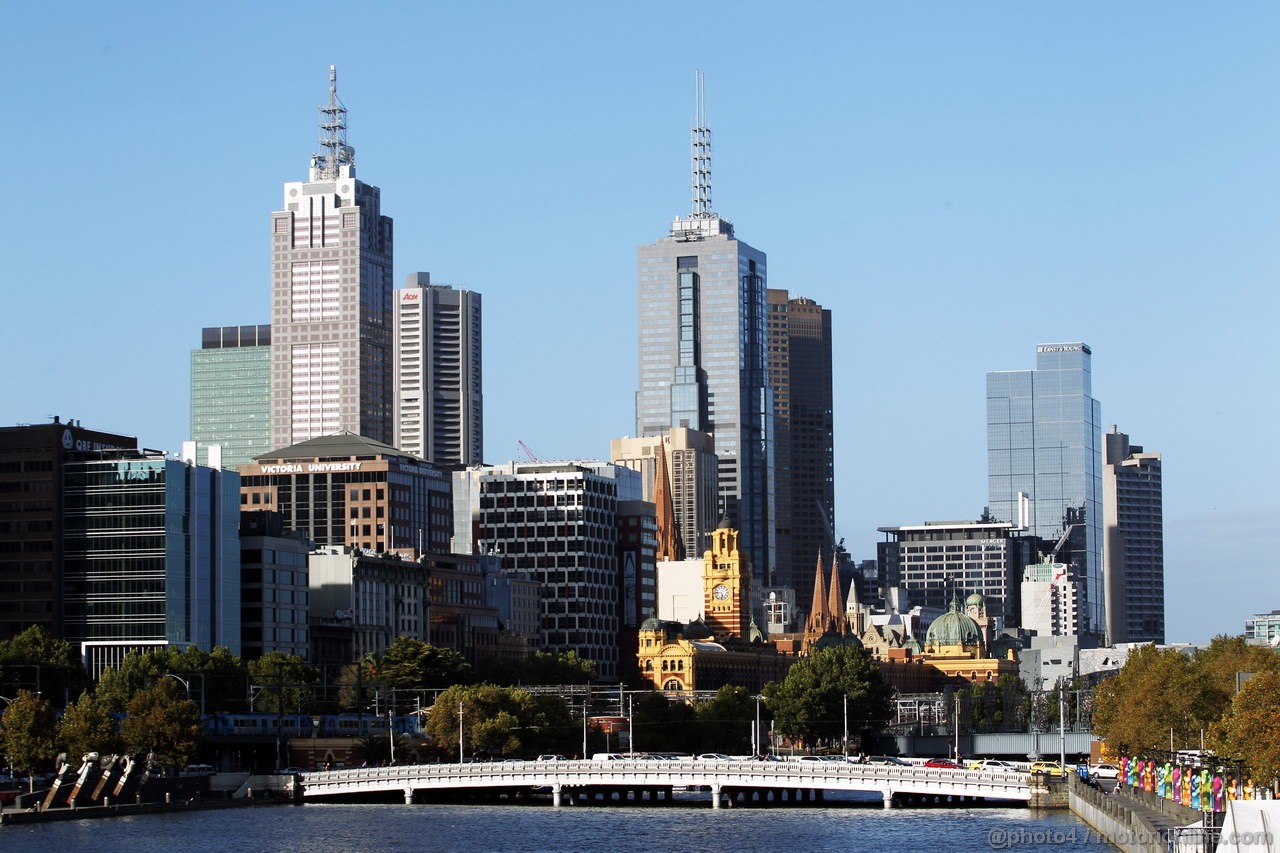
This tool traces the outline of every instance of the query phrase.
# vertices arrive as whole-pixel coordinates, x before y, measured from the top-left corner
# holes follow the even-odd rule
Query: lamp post
[[[458,723],[459,727],[459,765],[463,764],[464,749],[463,732],[463,718],[464,708],[463,701],[459,700],[459,707]]]
[[[391,765],[395,766],[395,732],[393,726],[393,710],[389,707],[387,712],[388,726],[388,735],[390,751],[390,761]]]

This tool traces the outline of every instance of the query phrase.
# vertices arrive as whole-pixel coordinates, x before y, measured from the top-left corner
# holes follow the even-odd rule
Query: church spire
[[[824,568],[821,551],[819,550],[814,582],[812,601],[808,618],[807,633],[820,635],[824,633],[829,622],[829,616],[827,612],[827,596],[825,587]]]
[[[845,613],[845,607],[840,595],[841,585],[838,567],[838,554],[833,553],[829,591],[829,597],[827,606],[828,612],[828,618],[833,624],[834,629],[839,634],[844,636],[847,632],[848,625]]]
[[[676,522],[667,466],[665,439],[660,439],[657,454],[654,490],[654,501],[656,509],[657,540],[657,560],[676,560],[682,557],[678,530]]]

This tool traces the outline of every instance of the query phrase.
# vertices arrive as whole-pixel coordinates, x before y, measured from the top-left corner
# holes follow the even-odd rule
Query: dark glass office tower
[[[774,561],[773,402],[767,371],[766,254],[735,238],[733,226],[710,209],[710,134],[699,99],[698,119],[692,132],[693,212],[686,218],[677,216],[667,237],[638,249],[639,387],[636,396],[636,430],[639,437],[667,435],[671,429],[683,427],[713,433],[719,464],[719,502],[731,525],[740,530],[754,576],[753,589],[769,586]]]
[[[1036,370],[987,373],[989,511],[994,520],[1016,523],[1055,546],[1049,560],[1071,564],[1082,589],[1081,618],[1084,633],[1101,636],[1105,628],[1101,536],[1101,499],[1100,404],[1091,395],[1091,350],[1085,343],[1038,344]]]

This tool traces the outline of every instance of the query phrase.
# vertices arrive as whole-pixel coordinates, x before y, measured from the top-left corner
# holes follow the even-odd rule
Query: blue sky
[[[84,3],[12,5],[0,36],[4,60],[3,309],[15,321],[0,341],[4,370],[0,424],[43,422],[55,414],[176,452],[188,432],[188,360],[204,326],[269,322],[268,216],[282,205],[282,183],[305,178],[330,64],[336,64],[361,178],[382,188],[383,212],[395,219],[395,280],[415,271],[483,293],[485,302],[486,457],[495,462],[521,457],[518,439],[544,458],[607,458],[609,439],[634,432],[636,247],[664,236],[671,218],[689,211],[688,146],[695,69],[703,69],[714,144],[713,207],[769,258],[769,284],[815,299],[835,314],[837,527],[856,559],[873,558],[876,527],[977,517],[986,502],[984,373],[1034,367],[1035,343],[1083,340],[1092,347],[1094,388],[1104,419],[1164,458],[1168,639],[1188,642],[1241,631],[1247,615],[1280,607],[1276,320],[1280,266],[1280,6],[1273,3],[934,2],[689,5],[574,3]]]

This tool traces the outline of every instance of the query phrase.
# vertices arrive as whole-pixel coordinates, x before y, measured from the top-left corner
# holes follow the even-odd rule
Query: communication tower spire
[[[695,113],[693,127],[691,133],[691,156],[693,217],[713,217],[711,197],[711,132],[708,126],[705,98],[705,78],[703,72],[695,71]]]
[[[327,153],[313,155],[313,166],[317,179],[335,179],[339,177],[343,167],[354,167],[355,149],[347,144],[347,110],[338,97],[336,91],[336,67],[331,65],[329,71],[329,102],[320,107],[320,144]]]

